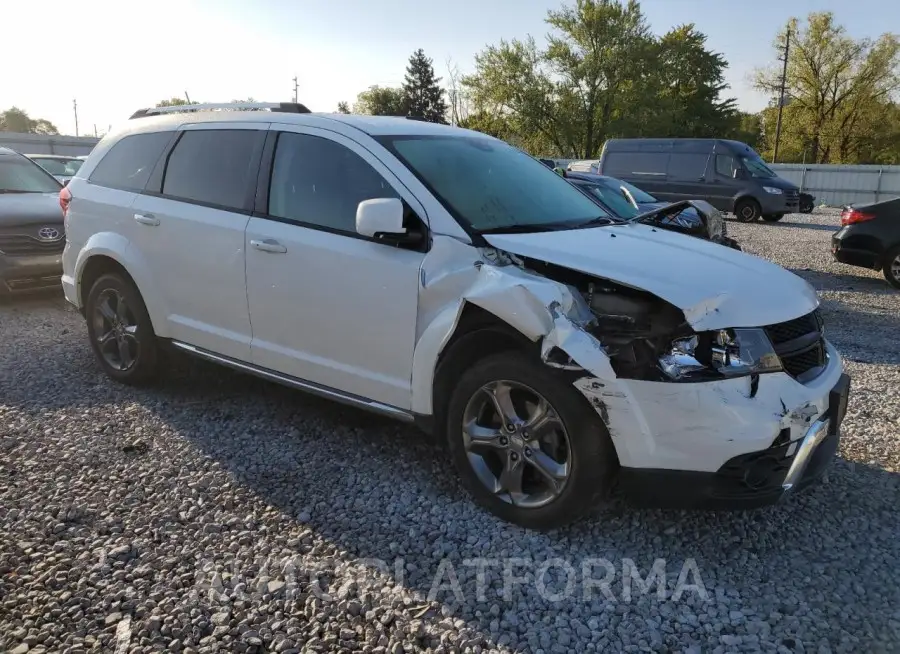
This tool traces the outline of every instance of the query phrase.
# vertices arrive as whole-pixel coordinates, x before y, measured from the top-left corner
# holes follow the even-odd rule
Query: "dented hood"
[[[625,224],[585,229],[519,234],[487,234],[483,237],[494,247],[522,256],[565,267],[647,291],[680,308],[691,325],[697,330],[760,326],[783,322],[809,313],[818,306],[817,294],[806,281],[777,265],[760,258],[704,240],[640,224]]]

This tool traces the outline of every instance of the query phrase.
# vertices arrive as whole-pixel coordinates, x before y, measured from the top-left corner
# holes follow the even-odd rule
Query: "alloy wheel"
[[[113,369],[124,372],[132,368],[138,360],[140,345],[136,336],[137,322],[122,293],[115,289],[107,288],[98,297],[92,317],[95,337],[98,345],[98,349],[106,363]]]
[[[480,482],[490,491],[505,502],[524,508],[535,508],[548,504],[562,493],[571,472],[571,445],[564,425],[551,404],[536,391],[522,384],[500,380],[483,385],[468,401],[463,418],[463,441],[468,460]]]

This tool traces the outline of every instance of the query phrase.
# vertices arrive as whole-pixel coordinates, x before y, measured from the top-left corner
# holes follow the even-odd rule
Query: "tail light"
[[[63,187],[59,193],[59,204],[63,215],[64,221],[65,225],[67,220],[67,215],[70,203],[72,198],[71,193],[68,187]]]
[[[844,226],[863,222],[871,220],[876,217],[875,214],[862,212],[851,208],[847,208],[842,211],[841,216],[841,225]]]

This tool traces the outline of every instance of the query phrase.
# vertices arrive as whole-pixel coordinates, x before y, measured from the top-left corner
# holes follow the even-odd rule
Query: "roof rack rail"
[[[222,103],[190,104],[147,108],[138,110],[131,115],[130,119],[140,118],[151,115],[213,110],[219,109],[224,110],[263,110],[267,109],[273,112],[288,113],[312,113],[304,104],[287,102],[278,103],[256,102],[234,102],[232,103]]]

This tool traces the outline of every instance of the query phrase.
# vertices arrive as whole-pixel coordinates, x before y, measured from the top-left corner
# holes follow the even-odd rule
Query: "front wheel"
[[[150,381],[155,375],[159,358],[158,345],[147,310],[139,292],[132,282],[116,272],[99,277],[90,290],[86,304],[87,327],[92,348],[101,366],[110,377],[123,383],[137,385]]]
[[[737,219],[741,222],[752,222],[757,220],[760,216],[761,212],[761,208],[758,202],[751,198],[745,198],[737,202],[734,209],[734,213]]]
[[[896,288],[900,289],[900,246],[897,246],[888,252],[884,260],[883,273],[887,281]]]
[[[785,213],[780,213],[778,214],[770,214],[762,216],[763,220],[767,222],[775,222],[779,221],[784,217]]]
[[[465,487],[477,502],[502,519],[527,528],[542,530],[560,527],[582,517],[609,493],[619,462],[605,426],[597,413],[577,390],[559,374],[519,353],[502,353],[480,361],[461,376],[451,396],[448,409],[447,435],[451,457]]]

